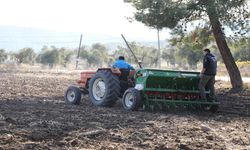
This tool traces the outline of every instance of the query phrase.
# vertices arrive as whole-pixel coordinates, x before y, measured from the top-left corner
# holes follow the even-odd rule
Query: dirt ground
[[[90,102],[87,96],[83,98],[81,104],[77,106],[66,105],[63,98],[64,92],[70,84],[74,83],[79,74],[71,73],[61,73],[37,72],[33,73],[29,72],[16,72],[0,71],[0,150],[4,149],[57,149],[61,150],[66,149],[125,149],[129,150],[140,149],[150,149],[163,150],[178,149],[182,150],[197,149],[230,149],[243,149],[250,150],[250,117],[239,113],[233,113],[222,107],[218,113],[198,112],[183,110],[171,110],[167,112],[146,112],[142,111],[132,112],[126,111],[122,108],[121,99],[113,108],[102,108],[93,106]],[[230,101],[235,101],[240,100],[249,101],[250,92],[247,90],[239,94],[231,94],[226,91],[229,89],[221,88],[224,83],[218,82],[216,83],[219,100],[226,104],[225,100]]]

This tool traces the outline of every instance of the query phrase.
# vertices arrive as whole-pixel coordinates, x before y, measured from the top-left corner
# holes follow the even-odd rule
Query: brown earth
[[[218,98],[221,102],[222,106],[219,112],[214,114],[207,112],[180,110],[171,110],[167,112],[146,112],[142,111],[132,112],[126,111],[122,108],[121,99],[113,108],[102,108],[93,106],[90,102],[87,96],[83,98],[81,104],[77,106],[70,106],[65,104],[63,96],[66,89],[71,84],[78,78],[78,74],[67,73],[23,72],[16,72],[0,71],[0,149],[94,149],[125,149],[129,150],[138,149],[155,149],[159,150],[168,149],[180,149],[184,150],[193,149],[250,149],[250,118],[247,116],[249,112],[249,101],[250,93],[248,89],[241,93],[235,94],[227,92],[228,89],[222,88],[225,83],[218,81],[216,83],[218,94]],[[236,103],[239,103],[236,108],[229,108]],[[243,106],[241,101],[246,103]]]

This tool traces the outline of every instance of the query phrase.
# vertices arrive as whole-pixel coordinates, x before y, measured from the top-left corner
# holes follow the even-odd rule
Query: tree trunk
[[[242,89],[243,87],[243,83],[240,72],[237,66],[229,48],[226,41],[223,31],[222,31],[220,22],[217,16],[216,15],[215,8],[214,11],[211,11],[211,10],[207,12],[212,26],[212,30],[218,47],[221,55],[226,67],[230,77],[230,79],[232,86],[232,90],[236,90],[237,91]]]

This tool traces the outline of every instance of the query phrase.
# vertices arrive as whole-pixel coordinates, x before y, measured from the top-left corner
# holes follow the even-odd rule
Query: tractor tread
[[[105,71],[100,71],[95,74],[92,78],[89,83],[89,95],[92,103],[96,106],[109,106],[107,107],[113,106],[118,99],[118,97],[120,93],[120,88],[118,76],[112,74],[112,72],[104,70]],[[103,99],[99,101],[95,100],[95,99],[92,92],[93,84],[96,79],[99,79],[97,78],[101,78],[104,80],[106,88],[106,92],[104,97]]]

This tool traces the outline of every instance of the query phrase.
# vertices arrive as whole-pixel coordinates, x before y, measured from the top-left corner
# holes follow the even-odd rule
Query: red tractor
[[[114,105],[117,100],[122,97],[124,93],[128,88],[133,87],[135,82],[133,78],[135,72],[136,71],[127,69],[109,68],[99,68],[96,72],[94,71],[89,71],[81,72],[81,77],[79,81],[77,82],[79,86],[70,86],[65,93],[65,99],[66,103],[71,104],[79,104],[80,102],[82,93],[85,94],[89,94],[90,99],[92,103],[96,106],[110,106]],[[140,63],[131,49],[128,43],[123,35],[121,35],[131,53],[132,53],[140,67],[141,69],[141,65]]]
[[[133,76],[135,72],[134,70],[129,71],[128,69],[106,68],[101,68],[96,71],[89,71],[81,72],[81,75],[80,80],[77,81],[78,85],[79,86],[70,86],[65,93],[65,99],[66,103],[71,104],[79,104],[81,99],[81,95],[84,94],[88,94],[92,103],[96,106],[110,106],[114,105],[116,101],[120,98],[122,98],[124,92],[130,87],[134,87],[134,85]]]

